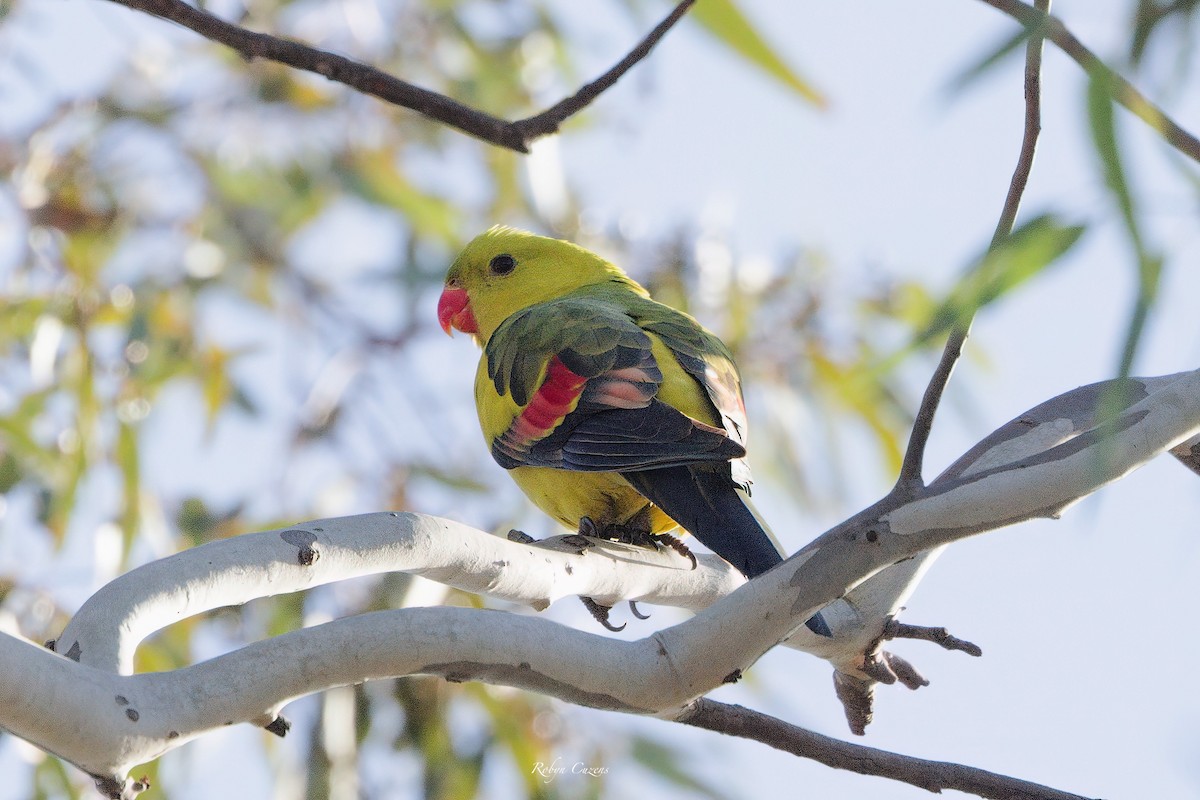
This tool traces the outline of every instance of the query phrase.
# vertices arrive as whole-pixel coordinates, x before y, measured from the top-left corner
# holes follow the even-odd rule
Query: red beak
[[[472,311],[467,293],[464,289],[448,284],[444,289],[439,299],[437,312],[440,325],[448,335],[452,335],[452,328],[468,334],[478,334],[478,326]]]

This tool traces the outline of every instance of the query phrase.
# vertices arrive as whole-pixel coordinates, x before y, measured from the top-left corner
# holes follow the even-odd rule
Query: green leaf
[[[141,472],[137,428],[131,424],[123,421],[118,424],[118,433],[115,451],[116,460],[121,473],[123,485],[123,507],[119,518],[123,536],[123,558],[127,556],[134,544],[140,528],[141,492]]]
[[[1157,298],[1163,263],[1162,257],[1147,247],[1141,228],[1135,202],[1125,171],[1114,113],[1113,84],[1111,73],[1093,69],[1088,89],[1088,109],[1094,145],[1099,158],[1106,185],[1112,194],[1118,208],[1136,261],[1137,291],[1130,317],[1118,367],[1118,375],[1123,378],[1130,374],[1150,310]]]
[[[1106,184],[1114,196],[1127,228],[1136,239],[1135,245],[1140,248],[1140,235],[1134,210],[1134,204],[1125,175],[1117,137],[1114,114],[1113,83],[1108,73],[1093,70],[1088,88],[1088,104],[1089,118],[1094,145],[1100,158]]]
[[[1029,39],[1033,32],[1034,28],[1024,28],[1014,36],[1004,41],[996,48],[961,71],[949,83],[946,88],[946,93],[952,95],[960,93],[974,83],[986,73],[1003,61]]]
[[[681,752],[648,738],[639,736],[634,738],[630,744],[634,760],[659,777],[698,796],[717,799],[727,797],[715,787],[697,778],[694,769],[690,769],[683,762],[683,756]]]
[[[733,0],[699,0],[688,14],[712,34],[717,40],[755,66],[793,91],[806,101],[823,109],[827,104],[824,95],[806,80],[800,77],[778,54],[762,36]]]
[[[1064,225],[1051,216],[1043,214],[1018,228],[996,247],[990,249],[967,272],[942,303],[935,308],[927,325],[914,339],[909,349],[919,347],[947,332],[961,320],[971,317],[976,311],[998,299],[1042,272],[1061,257],[1079,240],[1085,229],[1080,225]]]
[[[456,491],[464,493],[481,494],[491,491],[492,487],[484,482],[465,474],[453,471],[445,470],[434,464],[421,462],[411,465],[411,476],[427,478]]]
[[[1134,15],[1134,28],[1130,44],[1130,61],[1135,66],[1140,66],[1146,54],[1151,37],[1160,29],[1172,29],[1180,35],[1180,41],[1189,41],[1193,39],[1182,29],[1194,22],[1195,13],[1200,6],[1200,0],[1175,0],[1171,2],[1161,3],[1154,0],[1139,0]],[[1162,24],[1175,15],[1182,17],[1171,21],[1167,26]]]
[[[32,800],[43,800],[51,797],[58,798],[65,797],[74,798],[79,796],[72,783],[71,776],[65,764],[60,759],[48,758],[39,761],[35,770],[36,778],[33,782],[34,792]]]
[[[34,469],[50,480],[59,475],[62,468],[60,455],[52,448],[44,446],[33,435],[35,421],[44,411],[47,403],[55,390],[51,387],[25,395],[14,410],[0,417],[0,443],[5,450],[28,468]]]
[[[970,66],[961,71],[948,85],[947,92],[951,94],[957,93],[968,87],[1034,36],[1044,37],[1049,29],[1049,17],[1042,17],[1037,21],[1024,27],[1014,36],[1004,41],[1000,45]]]
[[[24,470],[12,453],[8,452],[0,452],[0,495],[7,494],[23,477]]]
[[[356,152],[354,159],[339,172],[347,186],[366,200],[396,210],[417,233],[448,243],[458,243],[457,232],[460,216],[454,203],[422,191],[411,183],[401,170],[392,153],[384,150]]]

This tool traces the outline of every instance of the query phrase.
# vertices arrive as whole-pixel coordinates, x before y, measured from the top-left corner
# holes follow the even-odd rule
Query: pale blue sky
[[[745,5],[786,55],[831,98],[831,110],[818,114],[721,51],[693,25],[676,30],[644,65],[598,103],[589,129],[569,132],[560,143],[563,169],[593,219],[605,224],[625,219],[654,232],[700,217],[725,219],[742,256],[775,256],[796,242],[825,252],[847,288],[875,274],[915,275],[942,287],[987,244],[1020,142],[1020,64],[1013,60],[961,96],[948,98],[942,89],[976,52],[1012,35],[1013,23],[978,2],[939,0],[918,4],[747,1]],[[914,644],[897,645],[934,683],[916,693],[883,686],[865,744],[939,760],[958,761],[1092,796],[1182,798],[1200,794],[1194,723],[1200,704],[1179,676],[1200,654],[1189,625],[1200,610],[1194,590],[1200,559],[1194,520],[1200,517],[1197,478],[1165,458],[1051,521],[1032,523],[957,545],[944,555],[911,601],[907,622],[942,625],[984,647],[982,660]],[[1131,300],[1132,269],[1125,242],[1112,225],[1098,225],[1064,265],[981,317],[930,446],[931,474],[1010,417],[1066,389],[1111,375]],[[1196,262],[1200,252],[1196,193],[1166,172],[1167,152],[1140,123],[1118,113],[1153,240],[1169,256],[1160,304],[1139,357],[1138,371],[1149,375],[1189,369],[1199,361]],[[751,744],[649,720],[577,710],[569,715],[581,728],[620,738],[629,729],[648,729],[695,754],[694,768],[735,797],[771,797],[786,787],[793,798],[928,798],[924,791],[835,771]],[[1088,223],[1111,217],[1085,129],[1082,71],[1048,48],[1043,143],[1024,209],[1054,209]],[[825,664],[794,652],[767,655],[745,684],[716,693],[833,736],[848,736]],[[45,7],[47,46],[70,48],[76,59],[54,63],[64,92],[95,91],[133,34],[128,14],[105,4],[67,0]],[[762,480],[755,495],[778,531],[794,548],[887,490],[868,437],[849,433],[840,459],[853,474],[846,505],[805,514],[787,500],[788,488]],[[1056,12],[1101,55],[1112,55],[1127,26],[1124,2],[1057,2]],[[622,17],[592,18],[581,6],[567,16],[596,72],[638,35]],[[246,729],[219,733],[170,757],[165,768],[210,775],[255,733]],[[447,377],[447,388],[469,393],[474,356],[465,340],[437,340],[409,362],[432,369],[460,360],[463,368]],[[1200,94],[1193,91],[1166,104],[1186,128],[1200,131]],[[549,615],[590,627],[576,605],[561,603]],[[218,430],[216,447],[245,445],[246,430]],[[267,773],[250,765],[242,774],[248,786],[267,786]],[[640,788],[645,772],[611,773],[617,784]],[[468,424],[454,443],[468,454],[478,435]],[[925,372],[915,362],[907,373],[916,392]],[[668,622],[672,613],[659,609],[649,625]],[[216,328],[227,310],[207,308]]]
[[[831,97],[831,110],[816,114],[687,30],[662,47],[644,88],[623,88],[613,123],[563,141],[565,166],[603,219],[637,214],[652,229],[722,206],[743,252],[773,252],[796,240],[827,252],[847,285],[877,273],[920,276],[942,286],[987,244],[1015,162],[1022,122],[1021,63],[1016,58],[957,98],[943,89],[976,54],[1014,33],[1012,22],[983,4],[942,0],[917,6],[892,3],[747,3],[774,40]],[[1194,727],[1197,700],[1172,674],[1199,655],[1188,629],[1199,605],[1194,590],[1200,557],[1194,522],[1200,496],[1195,476],[1165,457],[1069,511],[1063,520],[1035,522],[977,538],[948,550],[913,597],[906,621],[942,625],[984,647],[985,657],[976,660],[913,643],[897,645],[934,683],[916,693],[883,686],[865,744],[938,760],[957,761],[1091,796],[1183,798],[1200,794]],[[980,318],[930,445],[931,475],[995,426],[1062,391],[1112,375],[1131,300],[1132,263],[1118,228],[1097,226],[1065,264]],[[1200,241],[1196,192],[1163,170],[1171,156],[1140,122],[1119,111],[1120,128],[1136,169],[1133,180],[1158,247],[1170,254],[1160,305],[1137,362],[1138,373],[1157,374],[1192,368],[1200,355],[1199,325],[1194,309]],[[1051,47],[1046,55],[1043,136],[1024,208],[1028,214],[1055,208],[1072,220],[1094,223],[1113,216],[1087,136],[1083,71]],[[711,774],[721,773],[747,797],[771,796],[787,786],[791,796],[819,798],[919,798],[927,792],[840,773],[751,745],[691,732],[680,735]],[[772,653],[755,670],[771,694],[757,697],[739,687],[717,693],[835,736],[847,736],[824,666],[791,653]],[[1125,3],[1063,2],[1054,7],[1083,40],[1107,57],[1126,34]],[[888,488],[868,447],[842,458],[861,465],[851,504],[824,522],[859,509]],[[768,484],[755,491],[777,530],[785,525],[787,487]],[[1200,94],[1166,103],[1186,128],[1200,129]],[[797,546],[820,531],[817,521],[801,519]]]

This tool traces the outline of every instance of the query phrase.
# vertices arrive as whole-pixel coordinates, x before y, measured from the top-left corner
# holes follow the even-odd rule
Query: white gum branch
[[[562,543],[562,536],[531,545],[513,542],[447,519],[407,512],[383,512],[307,522],[292,527],[211,542],[135,569],[111,582],[86,602],[57,641],[55,649],[82,663],[123,674],[132,674],[135,648],[150,634],[180,620],[216,608],[243,604],[253,599],[294,592],[355,577],[399,570],[464,590],[541,609],[564,596],[587,595],[607,604],[625,598],[692,609],[704,608],[745,582],[739,573],[718,557],[701,555],[694,571],[688,559],[666,548],[657,552],[612,542],[596,542],[583,553]]]
[[[128,790],[127,770],[213,728],[240,722],[264,723],[294,697],[372,678],[425,674],[515,686],[591,707],[679,718],[696,698],[738,675],[768,650],[791,635],[818,609],[860,587],[865,608],[887,592],[870,594],[871,576],[882,578],[900,561],[973,534],[1038,516],[1051,516],[1167,449],[1178,455],[1200,431],[1200,371],[1138,382],[1139,394],[1112,407],[1124,408],[1102,427],[1088,426],[1096,413],[1069,411],[1081,390],[1061,396],[1011,423],[1033,430],[1070,418],[1072,432],[1021,446],[1003,428],[970,453],[914,499],[889,497],[826,533],[775,569],[736,589],[741,579],[714,559],[701,558],[697,570],[679,555],[608,546],[579,555],[509,542],[448,521],[410,514],[377,514],[307,523],[288,529],[215,542],[135,570],[102,590],[81,611],[58,642],[67,659],[12,637],[0,636],[0,726]],[[204,663],[166,673],[128,675],[135,644],[155,629],[202,610],[382,570],[399,569],[476,592],[539,606],[568,594],[588,594],[602,601],[634,597],[699,609],[693,618],[637,641],[623,641],[567,628],[545,619],[493,611],[447,608],[411,609],[365,614],[278,636]],[[899,591],[911,589],[912,570],[897,569]],[[1009,458],[988,457],[1003,444]]]

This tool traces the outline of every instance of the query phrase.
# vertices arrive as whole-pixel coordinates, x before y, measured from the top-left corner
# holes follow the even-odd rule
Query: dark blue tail
[[[748,578],[752,578],[781,563],[783,559],[772,540],[753,513],[740,497],[727,463],[668,467],[620,473],[631,485],[706,546],[731,564]],[[808,620],[807,625],[813,632],[823,636],[832,636],[828,626],[819,613]]]

